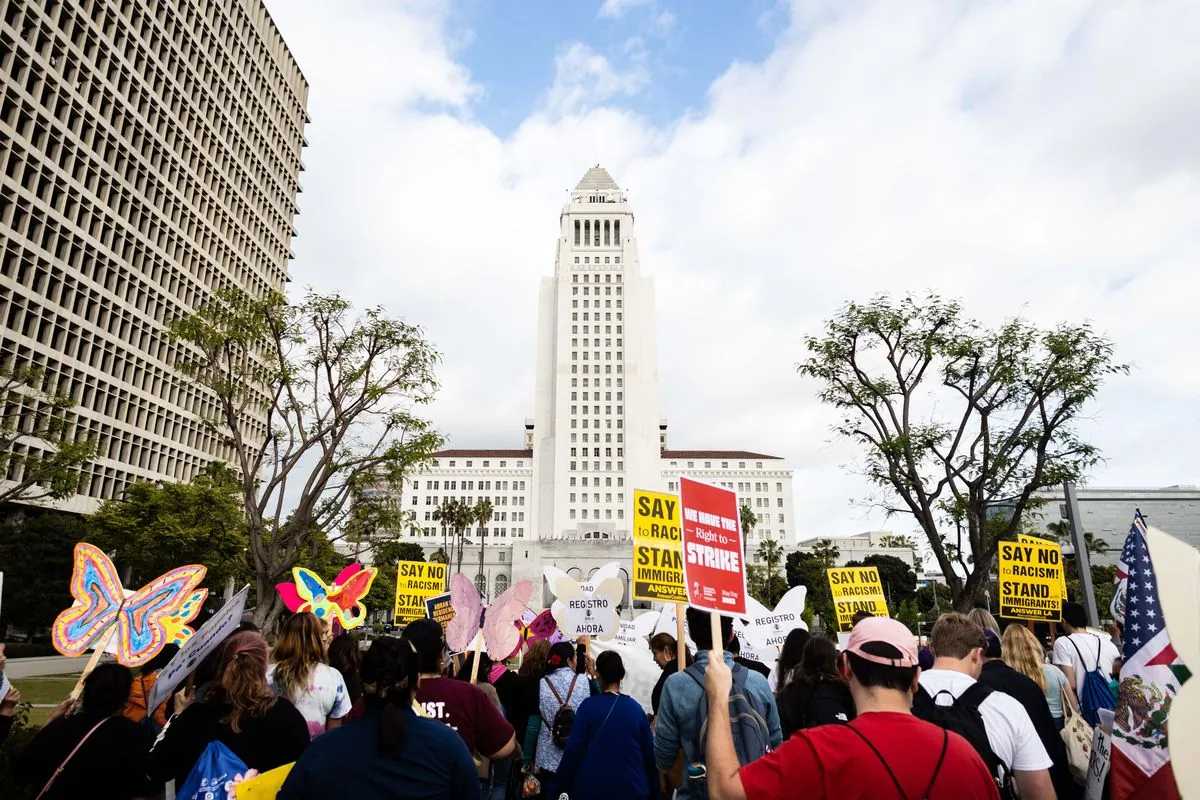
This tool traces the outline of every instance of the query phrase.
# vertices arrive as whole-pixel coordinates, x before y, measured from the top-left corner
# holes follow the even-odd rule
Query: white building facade
[[[488,497],[494,509],[490,523],[468,533],[461,569],[491,598],[526,577],[542,585],[542,566],[553,565],[583,579],[604,563],[621,562],[627,579],[632,554],[631,511],[634,488],[676,492],[680,474],[736,489],[741,503],[755,511],[757,523],[746,548],[752,562],[759,543],[768,537],[786,545],[795,543],[792,474],[782,459],[749,450],[669,450],[666,421],[660,418],[654,291],[651,279],[641,274],[633,212],[626,195],[600,166],[588,170],[562,209],[553,275],[543,279],[540,291],[534,419],[525,421],[524,448],[509,450],[452,449],[440,452],[406,483],[402,503],[413,515],[410,529],[399,533],[401,540],[419,542],[429,555],[447,544],[451,535],[435,518],[434,512],[447,498],[469,503]]]

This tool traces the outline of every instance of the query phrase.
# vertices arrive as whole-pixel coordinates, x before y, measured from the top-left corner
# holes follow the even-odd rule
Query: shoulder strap
[[[1097,650],[1096,667],[1097,671],[1099,668],[1103,642],[1099,636],[1096,636],[1097,646]]]
[[[560,707],[565,704],[555,687],[551,681],[549,676],[546,676],[543,680],[545,681],[546,685],[550,688],[553,695],[560,706]]]
[[[560,701],[561,706],[566,706],[569,702],[573,692],[579,674],[575,673],[572,678],[569,687],[566,699],[565,701]]]
[[[943,728],[943,743],[940,755],[929,783],[922,797],[928,799],[942,767],[948,748],[948,732]]]
[[[900,797],[904,800],[908,800],[907,795],[904,791],[902,786],[887,762],[879,751],[868,738],[851,723],[844,726],[858,736],[871,750],[885,769],[892,781]],[[938,767],[940,769],[940,759]],[[945,751],[943,747],[943,756]]]
[[[55,781],[64,770],[70,761],[76,754],[84,744],[104,723],[108,721],[111,717],[105,717],[93,726],[88,732],[76,745],[56,769],[37,796],[37,800],[40,800],[49,790]]]
[[[1086,666],[1086,662],[1078,646],[1070,636],[1067,636],[1067,640],[1076,651],[1080,659],[1080,665],[1085,673],[1089,671]]]
[[[954,705],[961,705],[973,709],[978,709],[981,704],[989,697],[993,690],[987,685],[977,680],[957,698]]]

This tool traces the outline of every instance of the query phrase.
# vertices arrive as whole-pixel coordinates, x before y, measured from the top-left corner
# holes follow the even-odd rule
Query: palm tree
[[[493,514],[493,506],[490,500],[485,497],[478,500],[472,508],[473,518],[479,527],[480,542],[479,559],[479,574],[482,575],[484,570],[484,550],[486,538],[486,526],[491,519]]]
[[[432,515],[433,519],[439,522],[442,528],[443,542],[442,550],[449,554],[452,553],[452,548],[447,539],[447,530],[454,527],[457,517],[459,501],[451,498],[446,498],[434,511]]]
[[[739,510],[739,515],[741,528],[743,535],[743,560],[745,555],[747,545],[752,531],[758,522],[757,517],[748,504],[742,504]]]

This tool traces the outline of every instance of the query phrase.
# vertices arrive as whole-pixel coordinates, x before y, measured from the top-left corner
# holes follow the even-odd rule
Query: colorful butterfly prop
[[[552,644],[566,640],[558,629],[550,609],[537,613],[527,609],[518,620],[514,621],[514,626],[518,629],[520,637],[518,649],[527,652],[532,643],[539,640],[547,640]],[[515,655],[516,650],[509,657]]]
[[[450,578],[451,604],[456,613],[446,629],[446,642],[452,652],[462,652],[470,649],[475,638],[482,631],[484,647],[491,658],[498,661],[507,659],[517,650],[521,641],[521,633],[514,625],[526,610],[533,593],[532,582],[525,580],[515,583],[486,608],[473,581],[459,572]]]
[[[617,610],[624,597],[624,585],[619,573],[620,563],[612,562],[597,569],[587,583],[581,584],[556,567],[548,566],[544,568],[544,576],[551,591],[556,599],[551,608],[553,616],[564,635],[572,639],[585,635],[601,640],[611,640],[621,628]],[[582,603],[571,602],[577,600],[589,601]]]
[[[84,653],[100,639],[115,625],[115,635],[106,648],[125,666],[136,667],[150,661],[168,643],[183,644],[194,632],[187,624],[197,616],[207,596],[207,590],[197,588],[206,575],[206,567],[198,565],[177,567],[132,593],[123,588],[112,560],[96,546],[81,542],[76,545],[70,591],[76,603],[58,615],[52,627],[52,640],[56,649],[65,656],[76,657]]]
[[[294,583],[279,583],[276,588],[288,609],[294,612],[310,612],[323,620],[339,623],[346,630],[361,626],[367,619],[367,610],[362,601],[368,593],[378,572],[376,568],[364,568],[357,562],[345,568],[328,587],[313,571],[300,567],[293,568]]]

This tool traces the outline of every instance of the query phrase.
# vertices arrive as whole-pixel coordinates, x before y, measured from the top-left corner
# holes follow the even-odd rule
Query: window
[[[776,485],[776,490],[777,492],[781,492],[783,491],[782,484],[781,482],[777,482]]]
[[[784,514],[778,514],[778,523],[782,525],[785,521]]]
[[[784,504],[783,498],[781,498],[783,497],[777,498],[777,507],[779,508],[783,508]]]

